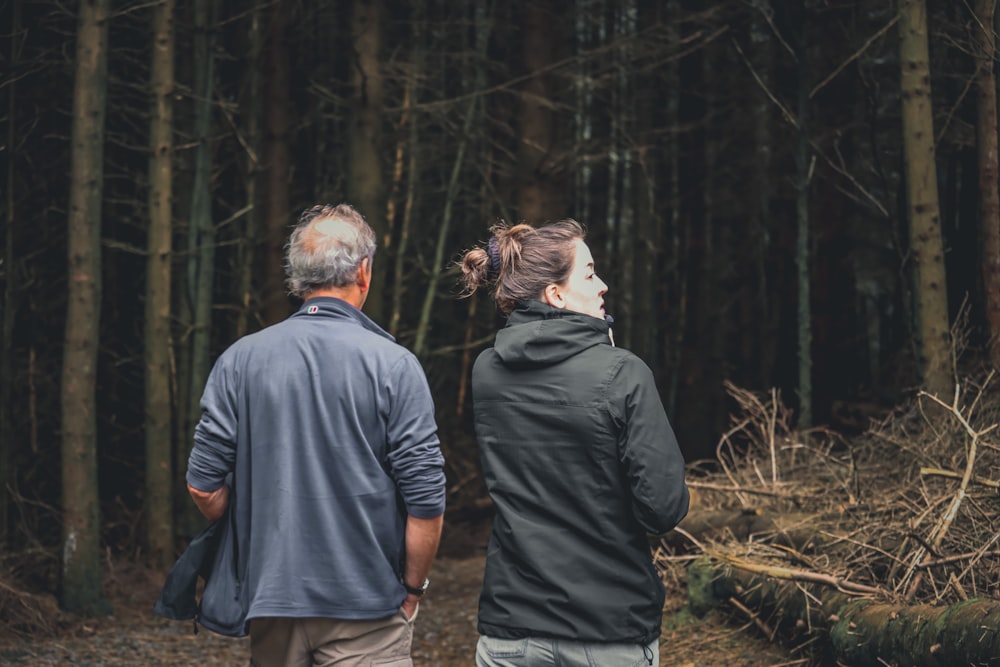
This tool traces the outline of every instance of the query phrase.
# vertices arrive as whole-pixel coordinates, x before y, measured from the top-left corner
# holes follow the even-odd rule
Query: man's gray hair
[[[288,288],[292,295],[303,299],[309,292],[319,289],[344,287],[354,282],[358,268],[366,257],[371,265],[376,247],[376,235],[361,214],[348,204],[330,205],[315,205],[303,212],[291,234],[286,250],[286,271]],[[332,221],[333,225],[320,225],[326,221]]]

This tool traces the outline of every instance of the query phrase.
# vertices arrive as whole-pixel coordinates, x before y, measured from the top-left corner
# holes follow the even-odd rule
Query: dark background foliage
[[[722,383],[763,390],[774,387],[799,410],[796,241],[797,141],[807,140],[812,422],[840,429],[863,429],[867,417],[889,408],[919,384],[904,188],[895,3],[884,0],[732,0],[480,2],[425,1],[382,5],[380,64],[383,89],[377,163],[387,224],[376,260],[385,266],[382,312],[371,313],[409,347],[426,336],[420,355],[436,398],[453,508],[459,515],[481,498],[467,387],[469,363],[503,322],[486,298],[460,299],[452,262],[499,218],[539,223],[568,215],[586,224],[600,275],[612,286],[607,299],[618,343],[637,352],[652,368],[687,459],[712,458],[731,409]],[[4,358],[5,539],[13,552],[38,551],[41,572],[54,577],[60,522],[60,379],[66,307],[66,232],[76,4],[3,0],[0,46],[4,248]],[[300,210],[316,202],[347,200],[351,161],[353,44],[349,25],[359,2],[311,3],[289,0],[258,3],[214,2],[211,194],[216,233],[210,353],[212,359],[238,336],[268,324],[265,230],[252,217],[267,195],[262,106],[283,104],[289,119],[288,227]],[[97,397],[102,540],[112,550],[138,551],[144,488],[144,334],[151,44],[148,3],[115,2],[111,21],[102,226],[102,299]],[[986,339],[977,239],[979,223],[970,7],[963,3],[929,0],[932,91],[951,318],[967,303],[973,349]],[[181,314],[191,303],[189,227],[194,141],[192,131],[195,27],[189,4],[177,6],[174,159],[174,302],[172,386],[180,415],[192,332]],[[287,99],[269,93],[278,49],[288,57]],[[284,11],[289,20],[284,42],[274,45],[274,14]],[[176,447],[189,441],[188,426],[176,417]],[[430,320],[420,322],[427,290],[434,289]],[[239,276],[248,269],[253,281],[245,290]]]

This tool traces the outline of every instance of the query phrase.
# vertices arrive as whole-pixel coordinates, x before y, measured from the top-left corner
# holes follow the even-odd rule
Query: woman
[[[664,589],[652,562],[646,534],[670,531],[687,513],[688,493],[684,480],[684,461],[659,398],[650,369],[634,354],[614,346],[604,300],[608,287],[595,273],[594,261],[581,224],[569,219],[540,227],[497,225],[486,247],[467,251],[461,263],[467,293],[490,285],[500,310],[509,317],[507,324],[475,362],[472,379],[476,433],[484,476],[496,510],[479,605],[477,663],[480,667],[658,665],[658,648]]]

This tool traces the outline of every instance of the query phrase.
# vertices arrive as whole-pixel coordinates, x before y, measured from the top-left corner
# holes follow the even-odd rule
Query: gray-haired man
[[[445,504],[445,481],[432,400],[424,374],[416,358],[360,311],[371,288],[375,235],[359,213],[347,204],[314,206],[303,213],[288,242],[286,270],[291,293],[304,299],[302,307],[286,320],[238,340],[220,356],[208,380],[187,473],[188,487],[198,507],[211,521],[220,518],[230,500],[226,474],[233,474],[235,492],[233,515],[245,558],[251,664],[257,667],[375,664],[411,665],[412,624],[440,538]]]

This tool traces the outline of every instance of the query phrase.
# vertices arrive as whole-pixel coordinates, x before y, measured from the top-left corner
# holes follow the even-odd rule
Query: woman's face
[[[585,314],[604,320],[604,296],[609,288],[596,274],[592,254],[585,241],[575,240],[575,258],[573,267],[568,278],[563,285],[549,285],[545,291],[545,299],[552,306]]]

